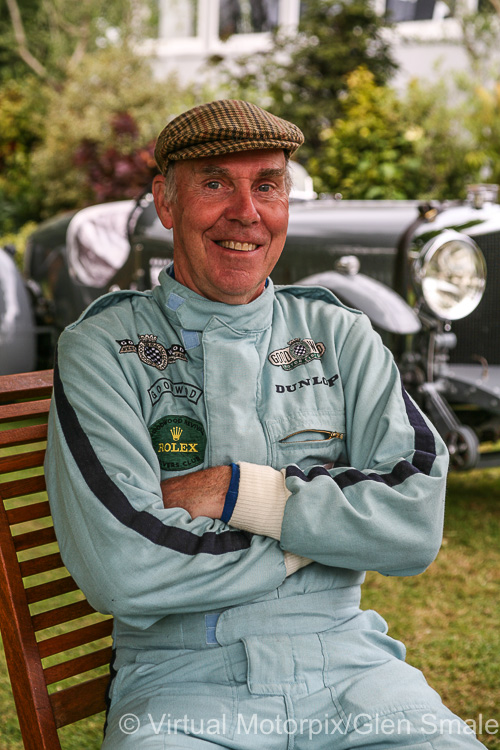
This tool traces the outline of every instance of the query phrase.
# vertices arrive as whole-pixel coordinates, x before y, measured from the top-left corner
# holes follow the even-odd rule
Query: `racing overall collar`
[[[195,331],[203,331],[211,320],[215,318],[228,327],[240,333],[246,333],[263,331],[271,325],[273,312],[274,298],[274,286],[271,280],[267,280],[266,287],[259,297],[249,303],[240,305],[230,305],[225,303],[209,300],[177,282],[171,275],[172,266],[162,270],[159,276],[159,285],[153,289],[153,297],[167,317],[178,324],[184,329]]]

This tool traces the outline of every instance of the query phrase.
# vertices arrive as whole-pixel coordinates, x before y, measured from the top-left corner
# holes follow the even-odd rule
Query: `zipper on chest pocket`
[[[324,442],[333,439],[337,439],[342,440],[344,437],[344,433],[327,430],[310,428],[312,429],[307,429],[298,431],[286,436],[278,441],[280,443],[311,442]],[[305,437],[312,434],[313,435],[317,435],[317,437]]]

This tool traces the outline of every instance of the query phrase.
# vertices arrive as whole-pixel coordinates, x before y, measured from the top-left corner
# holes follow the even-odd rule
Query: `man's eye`
[[[272,185],[268,184],[263,184],[259,186],[258,190],[261,192],[270,192],[272,189]]]
[[[211,181],[207,183],[207,187],[212,190],[216,190],[221,187],[221,183],[218,181]]]

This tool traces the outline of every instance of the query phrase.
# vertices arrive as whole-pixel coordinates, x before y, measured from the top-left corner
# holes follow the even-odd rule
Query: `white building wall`
[[[160,79],[175,71],[183,83],[204,80],[214,75],[208,69],[206,60],[213,55],[234,58],[243,55],[257,54],[271,46],[271,36],[269,32],[232,34],[224,41],[219,38],[219,0],[160,0],[159,38],[145,43],[143,51],[151,57],[155,74]],[[395,87],[403,87],[409,79],[416,77],[430,80],[442,75],[467,69],[468,60],[460,41],[460,28],[458,22],[451,18],[411,21],[397,23],[395,31],[388,31],[395,58],[401,67],[394,80]],[[299,16],[300,0],[276,0],[279,4],[279,25],[292,32],[297,29]],[[465,9],[470,13],[476,6],[477,0],[462,0],[468,5]],[[373,0],[380,13],[384,12],[386,0]],[[439,16],[443,9],[442,0],[437,0],[435,14]]]
[[[454,17],[440,20],[416,21],[397,24],[394,30],[388,32],[395,58],[401,67],[392,82],[398,88],[404,88],[408,81],[415,78],[433,81],[447,75],[468,70],[469,62],[466,51],[461,41],[462,36],[459,22]]]

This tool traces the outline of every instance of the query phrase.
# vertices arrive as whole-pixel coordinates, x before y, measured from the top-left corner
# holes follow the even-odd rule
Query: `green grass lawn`
[[[446,704],[463,718],[483,729],[480,738],[489,750],[500,750],[500,607],[499,603],[500,563],[500,469],[450,476],[443,547],[437,560],[424,575],[412,578],[389,578],[373,573],[368,574],[363,597],[363,608],[376,608],[388,621],[391,635],[404,641],[408,651],[408,661],[423,670],[429,682],[442,696]],[[2,652],[0,656],[0,750],[19,750],[23,748]],[[64,750],[98,750],[102,734],[103,715],[84,721],[60,731]]]
[[[424,574],[413,578],[386,578],[372,572],[367,576],[362,607],[377,609],[388,621],[391,635],[404,641],[407,647],[407,661],[424,671],[428,681],[440,694],[447,705],[469,723],[479,729],[482,721],[483,731],[479,737],[489,750],[500,750],[500,469],[450,475],[443,546],[437,559]]]

